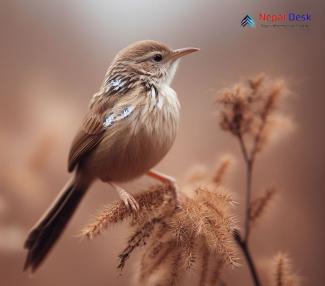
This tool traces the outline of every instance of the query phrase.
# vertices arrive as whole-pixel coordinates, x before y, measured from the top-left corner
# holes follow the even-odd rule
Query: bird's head
[[[175,74],[178,62],[181,57],[199,50],[198,48],[187,48],[172,50],[160,42],[150,40],[140,41],[130,45],[118,53],[113,63],[113,69],[118,70],[128,73],[136,74],[143,77],[147,77],[156,82],[169,84],[172,80]]]

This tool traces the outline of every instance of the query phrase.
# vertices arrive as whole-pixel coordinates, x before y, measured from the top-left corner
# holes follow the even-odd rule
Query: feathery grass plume
[[[279,99],[288,92],[283,82],[272,79],[264,75],[259,75],[260,76],[240,82],[229,88],[222,90],[216,101],[221,105],[220,116],[220,125],[222,129],[231,133],[242,140],[246,139],[245,145],[249,144],[250,146],[247,151],[252,158],[263,149],[269,138],[271,131],[273,131],[271,118],[278,105]]]
[[[300,278],[293,272],[291,260],[288,255],[283,253],[278,253],[274,258],[273,264],[272,279],[272,285],[275,286],[299,286],[300,284]]]
[[[212,193],[206,189],[196,189],[193,198],[186,197],[181,205],[182,211],[176,212],[174,216],[170,218],[171,228],[178,240],[178,242],[181,247],[185,247],[193,237],[204,240],[209,250],[217,254],[228,263],[232,265],[237,265],[237,257],[234,249],[231,235],[234,228],[234,218],[228,211],[228,207],[231,205],[228,200],[228,197],[221,193]]]
[[[127,219],[138,220],[140,221],[143,217],[155,212],[163,204],[167,201],[170,200],[173,195],[174,191],[173,187],[166,185],[158,185],[153,187],[148,191],[137,194],[134,196],[140,206],[140,210],[136,213],[131,209],[126,207],[123,201],[118,201],[109,206],[104,207],[102,211],[98,213],[94,222],[89,224],[81,231],[81,235],[91,239],[100,234],[104,230],[111,224],[122,222]]]
[[[192,185],[197,183],[199,185],[203,183],[212,182],[218,184],[220,184],[224,182],[225,176],[229,170],[229,169],[233,162],[233,158],[228,154],[225,154],[219,159],[218,160],[215,168],[211,170],[211,169],[206,168],[208,167],[204,165],[196,165],[191,168],[188,172],[186,176],[186,182],[190,184],[192,187]]]
[[[192,269],[192,264],[196,263],[200,263],[196,257],[202,255],[202,241],[204,242],[204,246],[211,256],[218,257],[226,263],[236,265],[237,260],[231,238],[231,234],[234,224],[232,216],[226,212],[231,206],[228,196],[215,190],[211,197],[214,198],[209,202],[212,208],[205,205],[205,198],[208,198],[207,194],[208,190],[200,189],[195,189],[192,195],[193,197],[183,194],[179,208],[170,216],[164,219],[168,227],[163,237],[157,238],[158,231],[150,237],[150,241],[146,246],[142,259],[140,270],[141,283],[149,280],[151,276],[162,272],[158,272],[159,268],[175,270],[175,267],[169,268],[170,264],[173,258],[178,251],[182,254],[178,256],[178,262],[177,266],[185,270]],[[175,272],[164,271],[165,281],[171,283],[176,280]],[[182,277],[177,276],[177,280]]]
[[[214,182],[220,184],[224,182],[225,176],[228,171],[230,166],[233,162],[232,158],[228,155],[224,155],[222,159],[218,163],[216,170],[213,176],[213,180]]]
[[[234,159],[228,154],[224,154],[218,161],[214,168],[210,169],[203,165],[196,165],[190,169],[186,177],[185,183],[182,187],[183,193],[192,194],[194,189],[206,189],[210,192],[213,193],[216,188],[218,189],[217,196],[223,196],[223,199],[225,199],[231,204],[235,204],[237,203],[233,200],[231,192],[228,190],[223,189],[222,185],[224,181],[226,176],[229,172],[230,168],[234,163]]]
[[[251,202],[250,209],[250,222],[252,226],[256,223],[258,219],[262,216],[265,211],[267,207],[274,197],[274,196],[276,193],[276,189],[274,188],[269,188],[271,189],[267,189],[263,195],[257,198]]]
[[[141,260],[138,278],[138,281],[141,283],[147,282],[156,272],[162,268],[161,266],[167,264],[166,262],[169,257],[172,256],[177,248],[177,244],[176,240],[171,239],[166,241],[151,241],[151,245],[145,249]]]
[[[207,285],[209,270],[209,263],[210,253],[205,244],[203,244],[201,254],[201,265],[199,281],[199,286],[205,286]]]
[[[216,258],[220,265],[237,265],[237,257],[232,236],[235,226],[235,222],[232,214],[233,200],[230,194],[220,184],[215,181],[213,176],[210,174],[199,179],[203,183],[198,186],[196,182],[188,183],[180,189],[179,201],[177,207],[175,203],[174,190],[171,186],[154,186],[148,191],[134,195],[140,206],[138,214],[126,208],[122,202],[116,202],[99,213],[95,221],[84,228],[83,235],[91,239],[99,234],[111,224],[128,221],[131,230],[129,239],[126,246],[119,256],[120,260],[118,268],[122,269],[135,250],[140,250],[141,260],[138,272],[138,282],[142,285],[152,285],[152,281],[156,281],[154,285],[177,285],[187,271],[194,270],[193,264],[199,264],[201,269],[205,269],[201,280],[206,284],[216,267],[208,267],[208,260],[204,263],[199,258],[203,256]]]

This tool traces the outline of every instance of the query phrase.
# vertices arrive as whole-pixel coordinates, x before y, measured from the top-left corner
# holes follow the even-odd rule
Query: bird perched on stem
[[[89,108],[73,141],[70,151],[68,162],[68,170],[75,173],[64,187],[54,202],[35,226],[31,230],[25,242],[25,247],[28,251],[25,268],[34,271],[38,268],[62,233],[89,187],[97,179],[109,183],[117,192],[126,205],[136,211],[140,208],[133,196],[116,184],[120,182],[126,182],[145,174],[166,183],[175,183],[174,179],[151,169],[166,155],[173,143],[177,132],[179,117],[179,103],[176,93],[170,86],[180,58],[200,49],[194,48],[188,48],[173,50],[158,42],[146,40],[135,43],[120,51],[109,67],[100,90],[93,96]]]

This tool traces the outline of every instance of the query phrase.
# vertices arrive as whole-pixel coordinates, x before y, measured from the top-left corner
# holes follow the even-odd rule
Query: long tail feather
[[[24,246],[28,251],[28,252],[24,268],[24,270],[30,269],[32,273],[37,269],[44,260],[63,232],[67,224],[71,218],[84,195],[87,188],[78,186],[75,179],[68,182],[49,209],[35,226],[31,230],[25,242]]]

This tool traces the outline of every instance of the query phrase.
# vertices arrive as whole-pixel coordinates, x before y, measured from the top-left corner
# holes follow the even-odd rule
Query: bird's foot
[[[165,184],[167,184],[171,186],[174,190],[174,194],[175,198],[176,207],[178,207],[180,206],[179,193],[179,188],[176,182],[176,179],[170,176],[159,172],[154,170],[150,170],[147,174],[149,176]]]
[[[115,189],[118,193],[120,198],[124,203],[126,207],[136,212],[139,211],[140,207],[138,203],[134,197],[134,196],[129,193],[125,190],[119,186],[114,184],[111,184]]]

